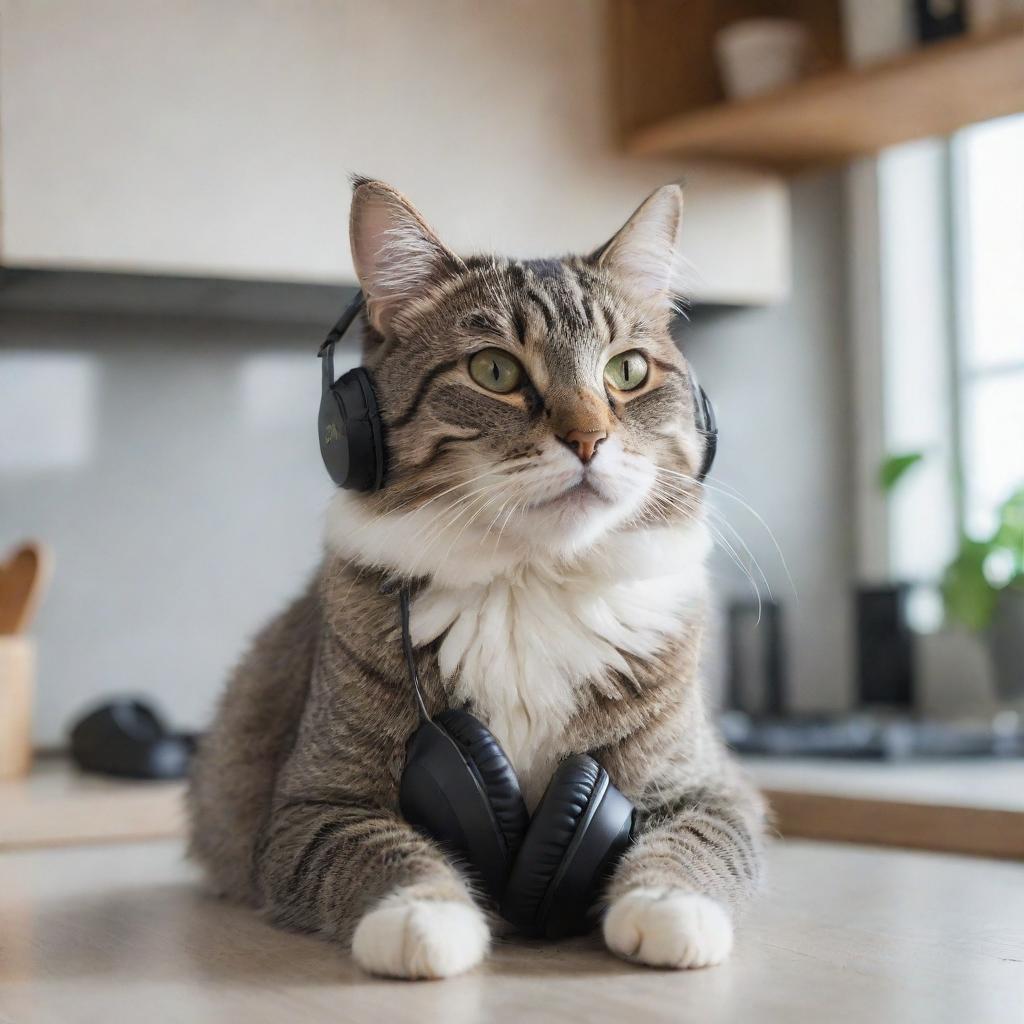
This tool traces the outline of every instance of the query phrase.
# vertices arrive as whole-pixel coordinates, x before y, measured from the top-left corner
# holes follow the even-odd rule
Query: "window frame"
[[[945,167],[947,206],[950,322],[951,326],[949,355],[953,385],[950,393],[955,511],[958,535],[971,534],[971,493],[966,445],[969,392],[978,382],[1024,373],[1024,357],[986,365],[973,364],[970,358],[974,328],[971,287],[971,229],[970,179],[968,150],[972,129],[978,127],[972,125],[945,139]],[[1020,128],[1024,133],[1024,114],[1014,115]]]

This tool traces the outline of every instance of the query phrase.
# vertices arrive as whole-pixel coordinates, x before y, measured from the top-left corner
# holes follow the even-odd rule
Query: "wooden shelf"
[[[996,30],[931,45],[897,59],[859,69],[838,70],[812,77],[779,92],[745,101],[716,104],[665,117],[628,129],[625,144],[631,154],[649,156],[673,155],[739,161],[786,171],[837,163],[910,140],[949,133],[967,124],[1024,111],[1024,21],[1015,21]]]

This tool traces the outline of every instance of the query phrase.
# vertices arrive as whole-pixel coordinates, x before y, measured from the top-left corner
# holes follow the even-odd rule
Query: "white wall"
[[[0,129],[2,133],[2,257],[5,264],[208,274],[275,279],[352,280],[346,233],[350,172],[384,177],[406,191],[459,251],[493,248],[522,256],[551,255],[602,243],[652,187],[686,175],[691,193],[684,242],[691,293],[708,301],[773,301],[788,287],[787,197],[783,182],[756,172],[622,157],[612,117],[607,5],[597,0],[429,0],[49,0],[0,0]]]
[[[714,505],[738,531],[764,571],[775,598],[783,605],[792,711],[840,710],[851,706],[853,679],[853,611],[854,519],[851,436],[849,422],[849,355],[846,344],[844,269],[845,233],[841,176],[837,174],[796,180],[793,186],[793,295],[779,307],[746,311],[695,311],[694,322],[680,331],[680,344],[715,402],[720,428],[719,454],[709,483],[734,490],[757,511],[776,537],[796,587],[790,585],[779,554],[765,527],[735,500],[713,494]],[[751,587],[721,550],[713,562],[720,604],[731,598],[752,599]],[[718,635],[708,648],[707,670],[713,684],[721,686],[725,637]],[[755,569],[754,574],[763,593],[766,586]]]
[[[0,312],[0,552],[27,535],[42,538],[55,548],[56,570],[38,620],[38,689],[34,726],[40,745],[60,745],[71,718],[93,701],[118,693],[147,693],[179,724],[197,726],[206,721],[229,668],[251,632],[303,584],[320,554],[323,512],[331,491],[315,441],[315,416],[319,398],[318,327],[151,316]]]

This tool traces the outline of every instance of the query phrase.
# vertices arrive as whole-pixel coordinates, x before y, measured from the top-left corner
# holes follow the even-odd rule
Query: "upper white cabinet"
[[[138,0],[41,3],[24,0],[0,0],[0,129],[2,133],[2,262],[11,265],[328,281],[353,279],[347,239],[348,175],[353,171],[388,179],[408,194],[453,248],[541,256],[595,246],[611,234],[652,187],[685,176],[688,186],[684,251],[687,291],[695,301],[747,303],[775,302],[789,289],[789,214],[786,188],[779,178],[754,171],[624,156],[612,128],[605,6],[585,0],[476,4],[447,0],[370,3],[359,0],[227,0],[166,3]]]

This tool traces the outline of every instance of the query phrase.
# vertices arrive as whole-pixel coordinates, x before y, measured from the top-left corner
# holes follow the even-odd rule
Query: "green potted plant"
[[[961,623],[984,638],[992,664],[997,693],[1002,700],[1014,702],[1024,698],[1024,486],[1011,495],[1000,508],[996,526],[990,536],[980,539],[963,536],[955,557],[945,571],[942,582],[942,593],[948,617]]]
[[[996,526],[989,536],[981,538],[962,535],[955,555],[942,575],[941,590],[947,620],[959,623],[977,635],[985,644],[992,667],[997,694],[1002,701],[1013,703],[1024,701],[1024,486],[1009,496],[1000,508]],[[908,472],[925,458],[924,452],[906,452],[887,457],[880,466],[878,482],[883,493],[890,494]]]

